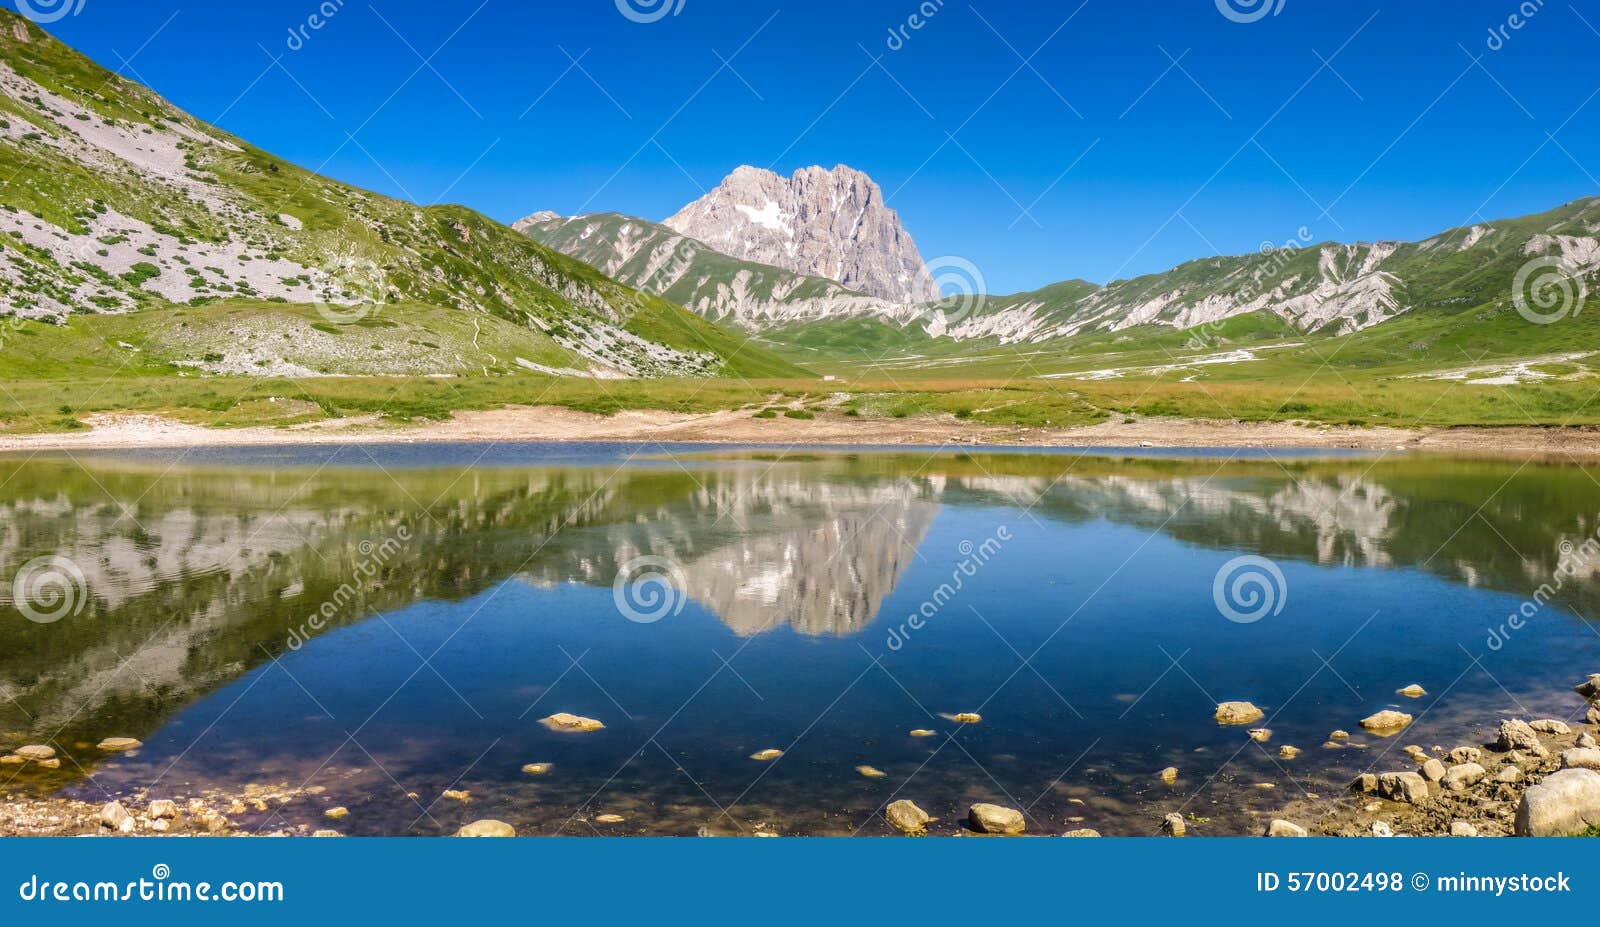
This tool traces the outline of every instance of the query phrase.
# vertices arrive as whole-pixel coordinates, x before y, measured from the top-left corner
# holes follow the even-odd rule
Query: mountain
[[[663,225],[613,213],[566,217],[545,211],[513,224],[513,228],[554,249],[583,261],[610,277],[683,306],[708,319],[758,331],[780,325],[869,316],[904,325],[923,315],[924,307],[895,302],[855,292],[830,279],[803,275],[775,266],[731,257]]]
[[[793,375],[798,369],[658,297],[636,291],[461,206],[420,207],[311,174],[187,114],[143,86],[104,70],[15,13],[0,10],[0,316],[59,323],[84,315],[137,315],[144,342],[123,345],[127,358],[148,364],[147,346],[170,371],[216,375],[265,372],[272,375],[509,373],[524,370],[603,378],[730,374]],[[183,333],[183,338],[153,338],[160,331]]]
[[[886,206],[880,187],[863,172],[841,165],[829,171],[819,167],[805,168],[786,180],[773,172],[747,166],[739,167],[715,189],[665,221],[664,226],[733,257],[783,268],[799,274],[834,280],[850,290],[898,303],[928,302],[937,298],[937,288],[897,213]]]

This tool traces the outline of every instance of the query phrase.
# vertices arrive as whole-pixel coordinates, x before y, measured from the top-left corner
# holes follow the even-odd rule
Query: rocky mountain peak
[[[770,171],[746,165],[735,169],[719,186],[663,223],[679,234],[699,240],[716,250],[741,259],[779,267],[797,273],[834,280],[852,290],[901,304],[936,300],[938,293],[917,249],[895,211],[886,206],[881,188],[866,174],[842,164],[830,170],[817,166],[805,168],[786,178]]]

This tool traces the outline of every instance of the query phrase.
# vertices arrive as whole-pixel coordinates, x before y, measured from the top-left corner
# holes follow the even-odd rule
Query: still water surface
[[[1500,716],[1582,717],[1569,685],[1600,669],[1599,583],[1583,546],[1600,524],[1600,484],[1578,465],[1393,457],[1144,452],[976,454],[715,451],[627,446],[462,445],[105,454],[0,461],[0,746],[51,742],[67,757],[59,771],[0,766],[1,790],[160,798],[268,790],[298,795],[238,817],[246,830],[333,826],[346,834],[448,834],[470,819],[497,818],[540,834],[883,834],[882,806],[910,797],[953,833],[972,801],[1024,808],[1032,832],[1153,833],[1170,810],[1192,817],[1192,833],[1239,833],[1297,801],[1331,802],[1356,770],[1408,767],[1399,746],[1481,742]],[[42,558],[64,558],[74,603],[53,623],[32,622],[9,579]],[[1217,701],[1246,698],[1267,711],[1268,744],[1211,720]],[[1364,735],[1358,720],[1388,706],[1419,716],[1399,739]],[[1227,592],[1241,571],[1266,578],[1263,618]],[[604,731],[560,734],[538,723],[558,711],[602,720]],[[1518,630],[1499,631],[1543,583],[1556,591]],[[136,753],[104,756],[93,745],[115,735],[144,741]],[[1335,728],[1352,731],[1357,747],[1323,748]],[[1413,701],[1395,691],[1414,682],[1430,693]],[[335,805],[351,813],[331,826],[321,812]],[[767,748],[785,751],[772,763],[749,758]]]

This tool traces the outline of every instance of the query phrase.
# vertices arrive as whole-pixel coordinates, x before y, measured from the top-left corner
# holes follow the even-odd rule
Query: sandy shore
[[[148,415],[105,414],[88,417],[89,429],[75,433],[0,436],[0,451],[374,443],[469,442],[658,442],[740,444],[1068,447],[1253,448],[1362,449],[1380,451],[1429,451],[1481,455],[1553,455],[1600,456],[1600,428],[1446,428],[1422,429],[1318,427],[1293,424],[1151,419],[1072,428],[1037,428],[993,426],[948,419],[865,419],[821,413],[814,420],[756,419],[748,412],[689,414],[645,410],[602,416],[556,407],[514,407],[500,410],[459,413],[449,421],[403,425],[371,417],[357,417],[289,427],[209,428]]]

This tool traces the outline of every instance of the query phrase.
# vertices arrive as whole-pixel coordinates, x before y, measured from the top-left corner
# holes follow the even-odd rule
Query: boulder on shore
[[[911,801],[902,799],[892,803],[885,809],[885,817],[890,824],[907,835],[921,835],[926,833],[926,827],[932,819],[924,810]]]
[[[1420,773],[1428,782],[1441,782],[1446,778],[1447,768],[1439,759],[1429,759],[1420,767]]]
[[[1487,772],[1484,767],[1476,763],[1468,763],[1451,767],[1447,771],[1442,781],[1445,788],[1451,791],[1464,791],[1487,777]]]
[[[1568,836],[1585,832],[1590,827],[1600,826],[1600,772],[1587,769],[1566,769],[1552,774],[1524,793],[1516,813],[1515,832],[1518,836],[1548,837],[1553,836]]]
[[[969,810],[968,822],[971,829],[979,833],[1005,835],[1019,835],[1025,832],[1025,820],[1021,811],[987,803],[979,803],[971,806]]]
[[[1264,712],[1252,703],[1245,701],[1231,701],[1219,704],[1215,711],[1214,717],[1217,723],[1224,725],[1237,725],[1253,723],[1264,717]]]
[[[1562,769],[1583,769],[1600,771],[1600,749],[1588,748],[1575,748],[1563,752],[1560,757]]]
[[[1266,830],[1264,836],[1271,837],[1308,837],[1309,833],[1304,827],[1281,819],[1273,819]]]
[[[1413,772],[1395,772],[1378,775],[1377,792],[1381,797],[1396,802],[1416,804],[1423,802],[1429,797],[1428,784],[1421,774]]]
[[[1553,719],[1545,719],[1531,722],[1529,726],[1536,732],[1552,736],[1566,736],[1572,733],[1570,727],[1562,721]]]
[[[456,837],[487,838],[495,838],[516,837],[515,828],[508,824],[500,821],[486,819],[473,822],[463,826],[456,833]]]
[[[1537,733],[1532,726],[1522,720],[1504,720],[1499,727],[1497,735],[1497,745],[1503,751],[1524,750],[1538,754],[1544,750]]]

